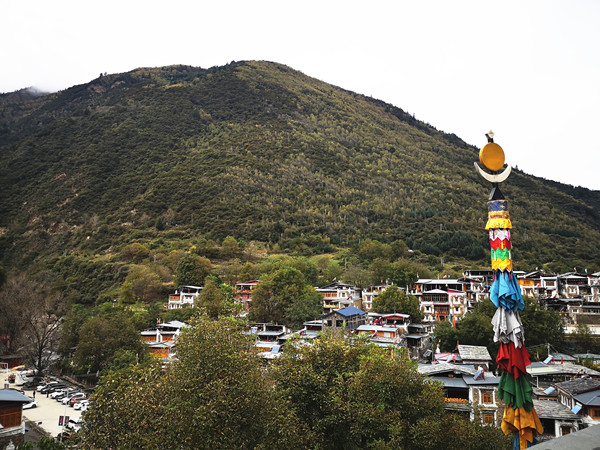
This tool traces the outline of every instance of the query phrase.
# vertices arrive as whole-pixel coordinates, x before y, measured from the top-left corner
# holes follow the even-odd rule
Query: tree
[[[141,340],[140,335],[125,312],[116,308],[115,311],[89,318],[81,327],[79,334],[79,342],[74,357],[74,362],[80,369],[94,372],[108,368],[116,354],[125,350],[129,350],[138,356],[140,361],[146,358],[148,352]]]
[[[357,285],[358,286],[367,286],[370,280],[372,280],[373,276],[369,270],[358,264],[349,264],[346,271],[343,273],[342,278],[344,282]]]
[[[61,355],[68,357],[70,357],[77,345],[79,340],[79,332],[82,325],[91,316],[91,311],[87,308],[80,304],[74,304],[69,309],[63,319],[62,326],[61,339],[58,350]]]
[[[491,317],[480,312],[474,312],[466,314],[457,324],[458,339],[461,344],[481,346],[487,346],[491,354],[496,354],[498,349],[499,344],[493,344],[493,338],[494,334],[491,322]]]
[[[534,299],[529,297],[524,297],[525,307],[519,314],[523,324],[528,349],[538,345],[545,345],[550,344],[556,348],[564,348],[564,333],[561,319],[559,314],[552,310],[546,310],[540,307]],[[490,321],[497,309],[489,299],[478,303],[472,311],[468,313],[457,323],[458,337],[461,344],[486,346],[492,355],[497,353],[499,344],[493,342],[493,327]]]
[[[284,266],[271,274],[263,276],[252,293],[252,300],[250,304],[250,320],[260,322],[281,322],[298,327],[306,320],[320,316],[322,312],[322,297],[315,291],[313,287],[306,283],[303,273],[294,267]]]
[[[221,289],[218,282],[214,276],[208,276],[205,285],[198,297],[198,306],[204,309],[210,318],[218,318],[223,311],[224,307],[224,301]]]
[[[125,247],[123,251],[123,254],[126,258],[135,263],[138,264],[143,260],[148,257],[149,253],[150,253],[148,247],[142,244],[138,243],[134,243]]]
[[[0,264],[0,289],[4,285],[7,279],[6,271],[2,264]]]
[[[525,305],[525,309],[519,313],[523,323],[527,345],[529,347],[550,344],[556,348],[564,348],[565,338],[562,319],[559,313],[554,310],[546,309],[539,305],[535,299],[530,297],[524,297]]]
[[[491,320],[496,310],[496,308],[490,300],[484,300],[481,302],[477,303],[474,309],[458,321],[456,326],[458,335],[458,340],[461,344],[470,345],[486,346],[492,356],[498,353],[499,344],[493,342],[493,328]]]
[[[222,258],[226,259],[230,259],[236,257],[237,257],[241,254],[241,250],[239,245],[236,239],[231,236],[227,236],[223,241],[221,247],[221,254]]]
[[[406,353],[390,355],[388,351],[369,344],[366,340],[324,337],[309,347],[293,343],[267,372],[257,358],[247,350],[249,342],[242,334],[239,323],[230,318],[214,321],[205,317],[196,322],[179,337],[178,360],[162,371],[160,364],[130,365],[130,355],[121,355],[117,361],[128,370],[114,370],[103,376],[91,400],[95,406],[88,411],[77,444],[82,449],[110,448],[169,449],[194,448],[263,448],[270,447],[293,448],[402,448],[466,450],[512,448],[510,441],[497,429],[464,422],[445,412],[441,387],[420,375]]]
[[[405,259],[398,259],[398,260],[390,264],[388,270],[388,277],[389,281],[402,287],[414,285],[418,278],[427,278],[431,276],[430,270],[424,265]]]
[[[308,431],[291,413],[286,400],[267,383],[260,361],[246,350],[248,343],[237,323],[230,319],[215,321],[203,318],[180,336],[178,343],[178,360],[162,371],[159,365],[133,366],[127,371],[111,372],[102,378],[92,399],[95,407],[88,411],[79,442],[80,449],[108,448],[170,449],[193,448],[264,448],[269,447],[300,448],[309,446]]]
[[[376,240],[366,239],[359,245],[357,253],[360,258],[367,261],[372,261],[377,258],[381,258],[387,260],[391,258],[393,252],[391,247]]]
[[[408,247],[406,243],[404,241],[400,240],[396,240],[390,245],[392,252],[392,257],[396,259],[400,258],[404,258],[407,256],[408,252]]]
[[[130,270],[124,283],[121,288],[120,293],[121,299],[126,303],[130,303],[135,301],[148,302],[159,300],[161,297],[162,283],[159,276],[145,265],[135,265]]]
[[[382,258],[376,258],[369,266],[369,271],[371,272],[371,276],[370,283],[374,285],[381,283],[383,283],[388,279],[388,275],[390,263],[386,260]]]
[[[575,331],[569,335],[569,341],[573,343],[576,353],[595,353],[597,345],[594,339],[594,336],[587,325],[579,323],[576,327]]]
[[[332,260],[332,257],[328,255],[320,255],[314,258],[314,264],[318,271],[317,279],[318,281],[315,285],[325,285],[330,283],[339,277],[342,273],[343,269],[337,261]]]
[[[458,332],[451,322],[447,321],[439,322],[435,327],[435,342],[439,347],[441,352],[452,352],[456,350],[458,339]]]
[[[323,313],[323,297],[313,288],[309,286],[305,286],[304,291],[285,310],[285,317],[288,323],[291,327],[300,328],[305,321],[319,318]]]
[[[203,286],[205,278],[213,272],[213,266],[210,260],[205,257],[192,254],[188,254],[180,259],[177,267],[176,280],[176,284],[180,286],[183,285],[194,285]]]
[[[390,448],[447,449],[511,448],[498,429],[487,432],[481,425],[473,425],[451,419],[444,410],[443,394],[438,384],[432,383],[418,373],[416,364],[405,353],[395,354],[392,359],[387,351],[360,340],[350,342],[347,338],[323,337],[310,346],[292,345],[273,366],[272,373],[276,390],[282,391],[282,396],[289,399],[291,411],[307,426],[314,435],[311,439],[311,448]],[[452,439],[447,438],[445,426],[452,426]],[[475,441],[468,440],[476,437]]]
[[[423,315],[420,310],[418,301],[413,295],[408,295],[403,291],[399,289],[396,285],[392,285],[374,298],[373,303],[373,311],[382,314],[395,313],[410,314],[412,323],[419,323],[423,320]]]
[[[25,356],[25,360],[33,366],[37,374],[41,376],[51,363],[59,346],[61,335],[61,324],[65,306],[61,294],[51,289],[48,279],[50,275],[44,274],[35,280],[22,275],[9,279],[0,292],[0,334],[5,334],[11,337],[10,351],[18,350]]]

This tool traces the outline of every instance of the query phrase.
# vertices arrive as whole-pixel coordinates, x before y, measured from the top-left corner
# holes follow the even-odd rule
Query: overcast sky
[[[369,1],[262,1],[256,0],[136,1],[0,0],[0,93],[31,86],[52,92],[95,79],[101,72],[120,73],[143,67],[183,64],[206,68],[236,60],[266,60],[282,63],[320,80],[391,103],[445,132],[452,133],[479,148],[486,143],[484,134],[492,128],[511,165],[538,176],[600,191],[600,137],[596,135],[600,119],[600,0],[484,1],[417,0]]]

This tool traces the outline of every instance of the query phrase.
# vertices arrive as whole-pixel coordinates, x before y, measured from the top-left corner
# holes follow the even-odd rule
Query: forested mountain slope
[[[103,76],[88,83],[46,96],[0,94],[0,250],[5,267],[23,268],[68,254],[97,254],[113,246],[158,237],[165,240],[176,236],[206,236],[217,240],[231,234],[239,239],[276,243],[288,251],[318,252],[372,238],[385,242],[403,239],[410,247],[432,255],[463,258],[486,265],[487,237],[483,229],[487,218],[486,202],[491,187],[476,177],[473,165],[479,150],[416,119],[395,106],[329,85],[280,64],[250,61],[208,69],[180,66],[135,70],[128,73]],[[503,186],[514,224],[515,257],[523,268],[546,265],[595,268],[600,260],[599,192],[573,188],[515,172]]]

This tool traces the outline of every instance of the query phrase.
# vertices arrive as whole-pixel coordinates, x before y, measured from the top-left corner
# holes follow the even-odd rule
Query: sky
[[[480,149],[486,143],[485,132],[493,130],[509,164],[533,175],[600,191],[600,139],[594,134],[600,122],[600,0],[509,0],[501,1],[434,0],[346,1],[176,0],[104,0],[100,2],[58,0],[0,0],[0,94],[32,86],[45,91],[57,91],[93,80],[101,73],[123,73],[137,68],[182,64],[206,68],[243,60],[265,60],[285,64],[319,80],[393,104],[442,131],[454,134]]]

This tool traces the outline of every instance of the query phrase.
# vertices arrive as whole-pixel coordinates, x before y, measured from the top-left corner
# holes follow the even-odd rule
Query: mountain
[[[150,246],[174,239],[203,237],[217,239],[230,235],[239,239],[276,243],[287,251],[318,252],[351,245],[368,238],[389,242],[402,239],[412,248],[439,258],[460,258],[485,267],[487,263],[487,198],[491,187],[478,178],[473,167],[479,151],[454,135],[443,133],[392,105],[324,83],[278,63],[248,61],[207,69],[185,66],[143,68],[121,74],[107,75],[57,93],[41,95],[24,92],[0,95],[0,249],[4,266],[21,270],[36,265],[48,267],[68,254],[96,260],[98,255],[132,242],[147,242]],[[600,193],[534,177],[515,170],[502,189],[509,202],[514,228],[515,259],[517,268],[585,266],[597,271],[600,258]]]

